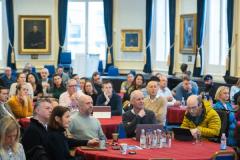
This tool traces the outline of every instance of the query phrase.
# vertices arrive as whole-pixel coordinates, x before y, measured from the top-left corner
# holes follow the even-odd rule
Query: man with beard
[[[201,92],[200,91],[201,95],[205,96],[203,97],[208,99],[206,100],[212,100],[214,104],[215,102],[215,100],[214,99],[217,88],[214,84],[213,82],[213,78],[210,74],[206,74],[208,75],[205,75],[204,80],[204,86]]]

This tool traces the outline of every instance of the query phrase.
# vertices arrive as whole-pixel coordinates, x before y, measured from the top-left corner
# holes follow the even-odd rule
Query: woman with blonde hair
[[[3,160],[25,160],[25,154],[22,146],[19,142],[20,132],[20,128],[16,120],[11,117],[6,116],[0,120],[0,159]]]
[[[233,107],[229,101],[229,88],[225,86],[220,86],[217,91],[215,95],[216,102],[214,106],[214,109],[217,110],[222,110],[226,111],[229,115],[228,116],[228,133],[225,133],[228,135],[228,139],[227,141],[228,145],[233,146],[237,145],[236,144],[236,140],[234,138],[234,131],[236,127],[237,122],[234,114],[234,110]]]
[[[234,102],[234,95],[238,92],[240,91],[240,78],[239,78],[236,84],[231,87],[230,92],[230,98],[231,102]]]

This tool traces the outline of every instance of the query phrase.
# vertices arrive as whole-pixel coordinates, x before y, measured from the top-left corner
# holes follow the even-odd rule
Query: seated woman
[[[67,90],[66,89],[66,88],[64,84],[63,85],[63,81],[60,75],[56,74],[54,74],[53,77],[53,86],[50,90],[49,92],[52,93],[52,97],[58,99],[59,99],[60,95]]]
[[[234,95],[240,91],[240,78],[239,78],[236,84],[231,87],[230,92],[230,98],[231,102],[234,102]]]
[[[91,81],[90,80],[86,80],[83,90],[83,92],[87,95],[91,96],[93,101],[93,106],[95,106],[96,105],[97,97],[98,96],[97,91],[94,87]]]
[[[16,120],[11,117],[7,116],[0,120],[0,138],[0,159],[3,160],[26,160],[25,155],[23,147],[19,142],[20,132],[20,128]]]
[[[26,84],[18,84],[16,87],[16,95],[11,97],[7,102],[16,118],[24,118],[30,116],[32,116],[33,110],[32,100],[28,94],[28,88]]]
[[[86,140],[78,140],[70,138],[67,138],[64,133],[67,128],[69,127],[70,119],[70,112],[69,108],[64,107],[60,106],[56,106],[53,110],[51,115],[50,118],[48,126],[48,133],[47,144],[46,148],[48,153],[51,158],[51,159],[58,160],[67,160],[74,159],[74,156],[70,156],[69,149],[73,147],[88,145],[98,145],[98,139]]]
[[[234,110],[233,107],[229,101],[229,88],[224,86],[220,86],[217,91],[215,96],[216,102],[214,106],[214,109],[217,110],[224,110],[229,113],[228,120],[229,121],[228,124],[229,124],[228,129],[228,133],[225,133],[229,136],[228,137],[227,141],[228,145],[234,146],[236,145],[236,141],[234,137],[234,131],[236,127],[237,122],[233,111]]]
[[[34,94],[33,100],[36,101],[38,97],[39,98],[43,96],[43,88],[41,84],[39,83],[38,79],[35,74],[31,73],[29,73],[26,78],[26,81],[30,83],[32,86]]]
[[[120,92],[124,94],[125,94],[130,86],[131,86],[134,79],[134,75],[130,72],[129,74],[128,72],[127,79],[127,80],[123,82],[122,81],[121,88]]]
[[[129,87],[127,91],[124,95],[123,100],[123,108],[126,112],[129,108],[130,102],[129,103],[130,98],[130,94],[135,90],[141,90],[145,87],[144,82],[144,78],[142,74],[136,74],[136,75],[133,81],[131,86]]]

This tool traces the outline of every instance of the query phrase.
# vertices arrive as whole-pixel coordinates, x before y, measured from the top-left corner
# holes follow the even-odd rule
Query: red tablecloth
[[[82,154],[84,155],[86,159],[93,160],[121,160],[126,159],[143,160],[147,160],[151,158],[172,158],[176,160],[209,160],[213,155],[216,151],[219,151],[219,147],[220,145],[216,143],[205,141],[201,142],[201,144],[194,144],[191,142],[184,142],[172,140],[172,148],[152,149],[136,150],[136,155],[122,155],[119,150],[112,150],[111,147],[112,146],[108,147],[107,151],[98,151],[86,150],[82,150],[79,148],[77,148],[76,153],[78,154]],[[139,142],[135,141],[131,139],[120,139],[119,142],[121,143],[123,142],[128,144],[129,145],[139,145]],[[233,151],[233,149],[229,147],[226,149],[229,150]]]
[[[112,133],[117,132],[117,128],[118,126],[122,121],[122,117],[120,116],[112,116],[110,119],[104,118],[99,119],[100,122],[104,133],[105,133],[106,137],[111,139],[112,137]],[[25,128],[28,127],[29,123],[30,123],[30,119],[28,118],[22,118],[18,120],[20,121],[18,122],[22,125],[21,126]]]
[[[167,122],[171,124],[181,124],[183,120],[185,113],[186,109],[185,108],[181,108],[178,106],[171,106],[173,107],[168,107],[167,112]]]

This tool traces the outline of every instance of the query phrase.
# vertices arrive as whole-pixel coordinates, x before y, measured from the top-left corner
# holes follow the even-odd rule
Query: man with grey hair
[[[10,67],[6,67],[3,74],[0,79],[0,82],[1,86],[5,87],[9,89],[12,83],[16,82],[16,77],[12,75],[12,69]]]
[[[74,112],[71,116],[71,122],[69,126],[69,130],[73,137],[80,140],[88,140],[96,138],[99,139],[106,139],[104,134],[102,130],[100,122],[95,118],[91,116],[91,114],[93,110],[93,101],[91,97],[87,95],[80,95],[82,96],[77,96],[75,100],[78,106],[78,108],[79,112]]]
[[[70,79],[69,81],[68,79],[67,86],[67,91],[61,94],[59,98],[59,105],[62,106],[69,107],[73,107],[70,109],[74,109],[76,106],[76,105],[73,100],[75,97],[83,95],[82,91],[81,90],[77,91],[77,84],[76,80],[72,79]]]
[[[127,137],[133,137],[137,134],[135,132],[137,124],[155,124],[156,122],[156,118],[154,112],[150,111],[151,110],[144,109],[144,97],[143,93],[139,90],[136,90],[132,92],[130,96],[130,102],[133,107],[133,109],[128,111],[127,112],[123,114],[122,120],[126,131]]]
[[[47,68],[42,68],[40,71],[40,82],[43,88],[44,97],[46,94],[47,96],[47,91],[51,89],[49,88],[51,88],[53,84],[52,79],[48,78],[49,74],[49,72]]]
[[[27,155],[27,158],[30,158],[32,156],[29,151],[38,146],[44,146],[45,143],[47,138],[47,124],[49,120],[51,113],[53,109],[51,103],[49,99],[39,99],[35,104],[34,109],[33,118],[30,119],[30,124],[29,126],[24,133],[24,135],[22,141],[23,146],[26,153],[30,153],[25,155]]]

